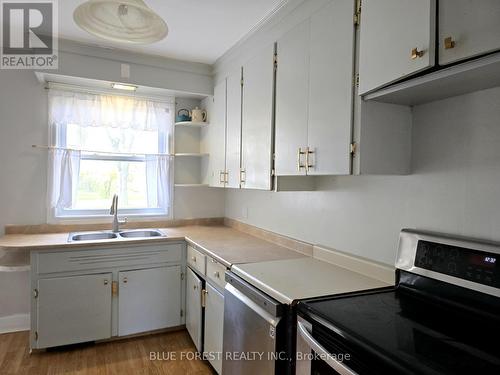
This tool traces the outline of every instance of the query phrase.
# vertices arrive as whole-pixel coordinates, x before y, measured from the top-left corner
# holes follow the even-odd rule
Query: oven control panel
[[[426,241],[420,240],[418,242],[415,260],[415,266],[420,268],[429,270],[490,286],[500,288],[500,270],[499,266],[500,260],[500,255],[471,249],[464,248]]]

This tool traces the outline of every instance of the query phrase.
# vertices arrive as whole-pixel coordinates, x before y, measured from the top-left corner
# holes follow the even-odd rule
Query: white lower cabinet
[[[224,295],[208,283],[207,282],[205,293],[205,325],[204,346],[204,350],[210,362],[219,375],[221,374],[222,366],[223,333],[224,311]]]
[[[163,267],[119,272],[119,287],[118,318],[119,336],[151,331],[181,325],[181,266],[175,266]]]
[[[196,275],[189,267],[186,274],[186,327],[198,351],[202,351],[202,338],[203,328],[202,324],[203,314],[202,300],[203,284],[203,280]]]
[[[92,341],[179,326],[185,323],[183,311],[184,307],[185,285],[183,274],[185,267],[186,251],[184,242],[166,244],[130,245],[107,245],[96,247],[54,251],[48,250],[32,251],[30,255],[32,296],[31,301],[31,319],[30,348],[39,349]]]
[[[111,337],[112,333],[111,326],[111,309],[112,305],[111,294],[112,273],[107,273],[90,275],[50,278],[38,280],[35,295],[37,300],[36,319],[37,329],[34,334],[38,348],[43,348],[104,339]]]

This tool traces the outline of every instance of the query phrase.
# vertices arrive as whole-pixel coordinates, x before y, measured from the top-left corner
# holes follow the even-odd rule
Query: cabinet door
[[[118,331],[121,336],[181,325],[181,266],[169,266],[156,268],[121,272],[119,274]]]
[[[242,127],[242,167],[244,173],[242,188],[270,190],[272,185],[271,176],[273,133],[273,110],[274,66],[273,62],[274,50],[274,45],[270,45],[260,51],[249,61],[243,66],[243,77],[244,81],[243,88]]]
[[[213,187],[224,187],[225,157],[226,131],[226,81],[225,79],[214,86],[214,103],[213,107],[214,113],[208,129],[208,146],[210,154],[208,164],[209,185]]]
[[[43,348],[104,339],[111,337],[111,303],[112,297],[111,293],[112,273],[45,279],[38,280],[38,297],[36,302],[37,316],[36,328],[38,333],[38,338],[35,348]]]
[[[186,279],[187,284],[186,287],[186,327],[198,351],[201,351],[202,347],[202,307],[201,303],[202,285],[202,281],[191,269],[187,268]]]
[[[296,175],[304,175],[306,170],[304,166],[305,158],[300,152],[307,146],[307,136],[309,77],[309,66],[310,20],[308,19],[300,24],[280,38],[277,43],[278,65],[276,75],[276,117],[275,168],[277,176]]]
[[[360,47],[359,70],[360,78],[359,91],[361,95],[429,68],[435,65],[435,27],[436,7],[435,0],[363,0],[362,5],[360,31]],[[417,53],[412,53],[415,48]]]
[[[354,54],[354,27],[351,16],[354,12],[354,0],[341,0],[331,2],[311,17],[309,80],[308,101],[309,105],[308,118],[308,146],[313,153],[308,156],[310,166],[307,175],[342,175],[349,174],[351,170],[350,144],[352,137],[353,96]]]
[[[226,170],[227,174],[226,179],[226,187],[233,188],[240,188],[241,136],[241,97],[242,93],[241,82],[241,67],[227,76],[227,118],[226,141]]]
[[[221,373],[222,365],[223,334],[224,312],[224,296],[216,289],[207,283],[206,285],[205,308],[205,324],[204,351],[207,353],[215,353],[209,360],[219,375]],[[219,355],[216,353],[222,353]]]
[[[443,65],[472,57],[500,49],[500,1],[496,0],[483,0],[479,2],[472,0],[439,0],[439,63]],[[451,39],[446,43],[447,37]]]

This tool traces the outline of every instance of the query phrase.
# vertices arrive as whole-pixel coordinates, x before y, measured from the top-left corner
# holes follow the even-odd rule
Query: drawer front
[[[207,261],[207,278],[214,283],[214,284],[222,289],[224,289],[226,283],[225,280],[225,275],[226,267],[222,264],[218,262],[214,259],[209,257]]]
[[[64,252],[62,251],[42,253],[37,254],[37,272],[40,274],[58,272],[66,272],[93,269],[125,266],[130,265],[153,264],[173,262],[182,262],[183,244],[172,244],[166,245],[123,247],[116,245],[116,247],[90,250],[77,250]]]
[[[189,244],[187,247],[187,263],[193,268],[199,272],[200,274],[205,275],[206,267],[206,255],[202,253],[191,246]]]

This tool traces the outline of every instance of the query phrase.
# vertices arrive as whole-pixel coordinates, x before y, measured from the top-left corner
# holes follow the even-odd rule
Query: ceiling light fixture
[[[168,28],[165,22],[160,16],[147,6],[143,0],[89,0],[76,8],[73,15],[75,23],[84,30],[95,36],[111,41],[135,44],[146,44],[156,42],[166,37],[168,33]]]
[[[123,90],[130,91],[135,91],[137,90],[137,86],[125,84],[119,83],[112,83],[112,85],[111,85],[113,89]]]

